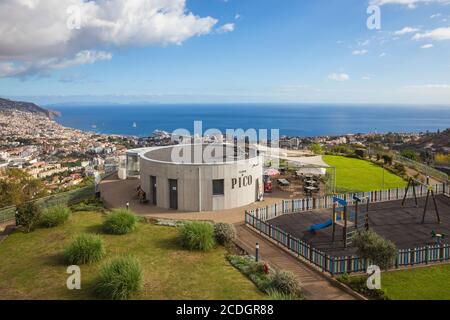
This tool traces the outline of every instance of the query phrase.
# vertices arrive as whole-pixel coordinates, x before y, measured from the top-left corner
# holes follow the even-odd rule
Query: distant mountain
[[[33,113],[37,113],[42,114],[52,119],[56,117],[60,116],[60,113],[55,111],[49,110],[41,107],[33,103],[18,101],[16,101],[0,98],[0,111],[3,110],[16,110]]]

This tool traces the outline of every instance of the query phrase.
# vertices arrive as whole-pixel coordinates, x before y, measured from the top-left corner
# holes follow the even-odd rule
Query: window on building
[[[215,196],[219,196],[224,195],[224,180],[222,179],[218,179],[220,180],[213,180],[213,195]]]

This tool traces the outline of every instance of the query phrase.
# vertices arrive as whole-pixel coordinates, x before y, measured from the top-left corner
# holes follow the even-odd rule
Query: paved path
[[[260,245],[260,253],[261,259],[265,261],[279,269],[290,271],[296,274],[302,285],[305,295],[308,300],[355,300],[355,298],[341,289],[333,285],[325,278],[302,263],[292,256],[275,245],[265,238],[252,231],[242,223],[236,226],[238,237],[237,243],[244,249],[249,252],[253,252],[257,241]]]
[[[8,235],[12,233],[15,229],[16,228],[15,225],[10,224],[6,225],[5,223],[4,227],[4,229],[2,225],[0,225],[0,243],[8,237]]]

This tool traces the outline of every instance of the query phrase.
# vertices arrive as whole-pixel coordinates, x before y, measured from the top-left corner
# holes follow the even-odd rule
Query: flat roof
[[[256,159],[258,156],[258,152],[256,149],[250,148],[245,149],[231,144],[202,144],[176,145],[154,148],[141,153],[141,158],[151,161],[156,162],[176,164],[189,164],[193,165],[216,164],[227,164],[252,159]]]

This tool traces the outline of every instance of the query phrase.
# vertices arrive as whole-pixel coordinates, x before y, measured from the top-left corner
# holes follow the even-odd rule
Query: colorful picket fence
[[[369,262],[356,256],[342,256],[338,257],[329,255],[273,225],[268,221],[280,215],[308,211],[316,209],[324,209],[331,208],[333,203],[332,196],[317,199],[312,198],[293,200],[287,200],[260,208],[249,210],[245,212],[245,224],[275,241],[280,246],[284,247],[297,256],[305,260],[314,265],[319,269],[332,275],[348,274],[362,272],[366,272]],[[395,262],[393,264],[396,269],[401,268],[405,268],[417,265],[429,264],[450,261],[450,244],[426,246],[409,249],[399,249]],[[371,202],[378,202],[403,199],[405,193],[405,189],[393,189],[364,193],[341,195],[344,199],[353,199],[353,195],[369,197]],[[433,186],[434,190],[436,194],[448,194],[448,186],[443,184]],[[418,197],[426,195],[427,189],[423,187],[416,187],[416,192]],[[413,196],[411,191],[407,197],[410,198]]]
[[[251,214],[265,221],[269,220],[284,214],[289,214],[320,209],[330,209],[333,205],[333,197],[338,197],[350,201],[356,196],[368,198],[371,203],[399,200],[403,199],[406,191],[406,188],[395,188],[397,189],[380,190],[376,191],[352,193],[337,195],[330,195],[319,198],[310,198],[287,200],[283,200],[277,203],[254,209],[247,211]],[[449,194],[449,186],[446,184],[437,184],[432,187],[436,195],[441,194]],[[421,197],[426,196],[428,190],[425,185],[415,186],[415,188],[417,197]],[[406,196],[409,200],[414,197],[412,187]]]

